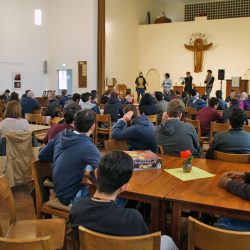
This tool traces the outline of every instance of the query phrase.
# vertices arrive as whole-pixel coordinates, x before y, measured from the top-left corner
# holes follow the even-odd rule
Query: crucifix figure
[[[201,72],[202,70],[203,59],[203,55],[204,51],[210,49],[212,47],[213,43],[207,44],[205,44],[202,38],[196,38],[193,45],[190,45],[184,44],[185,48],[194,52],[194,72]]]

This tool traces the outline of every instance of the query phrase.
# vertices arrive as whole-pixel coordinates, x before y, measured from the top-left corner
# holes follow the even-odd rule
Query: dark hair
[[[165,73],[165,77],[166,77],[170,78],[170,74],[169,73]]]
[[[164,97],[162,92],[158,91],[155,91],[155,97],[157,101],[159,101],[163,100]]]
[[[170,118],[171,117],[176,118],[178,117],[184,112],[185,108],[184,104],[177,99],[175,99],[171,100],[168,104],[167,108],[167,112]]]
[[[64,96],[67,94],[67,90],[66,89],[62,89],[64,90],[61,90],[61,94]]]
[[[19,94],[15,92],[13,92],[10,94],[9,101],[18,101],[19,103]]]
[[[209,106],[209,107],[213,107],[219,103],[219,100],[217,98],[213,97],[209,100],[209,104],[208,102]]]
[[[134,112],[134,116],[133,114],[132,119],[138,116],[138,111],[136,107],[136,106],[133,105],[133,104],[129,104],[125,106],[123,110],[123,112],[124,114],[130,111],[133,111]]]
[[[186,71],[186,74],[190,74],[189,70],[187,73]]]
[[[77,104],[73,102],[72,103],[65,105],[63,110],[65,123],[67,124],[71,124],[74,120],[74,117],[76,113],[77,112],[82,109],[81,108],[78,104]]]
[[[217,90],[215,93],[217,98],[220,99],[222,99],[222,91],[221,90]]]
[[[93,100],[97,98],[98,97],[98,93],[97,90],[92,90],[90,94],[91,94],[91,100]]]
[[[89,100],[91,96],[92,95],[88,92],[84,93],[81,95],[81,100],[84,102],[90,101]]]
[[[76,101],[81,99],[81,95],[78,93],[74,93],[72,97],[72,99],[75,103]]]
[[[95,113],[94,111],[89,109],[84,109],[86,110],[81,110],[76,113],[74,117],[74,124],[76,131],[80,132],[81,133],[86,133],[90,130],[91,126],[95,123]]]
[[[230,123],[233,129],[234,128],[240,128],[244,125],[245,117],[244,111],[239,108],[233,108],[233,110],[231,112],[229,119]]]
[[[130,95],[131,93],[131,89],[129,88],[127,89],[126,90],[126,95]]]
[[[197,90],[195,89],[191,89],[191,94],[192,96],[196,96]]]
[[[240,105],[240,101],[238,99],[234,98],[232,98],[230,102],[230,105],[238,108]]]
[[[207,73],[211,73],[212,75],[212,70],[208,69],[210,70],[207,70]]]
[[[154,103],[154,99],[151,94],[147,93],[145,93],[142,97],[139,104],[139,110],[141,114],[143,113],[142,106],[145,105],[150,105]]]
[[[10,93],[10,90],[8,89],[6,89],[4,93],[5,94],[6,93]]]
[[[204,95],[206,94],[202,95],[201,99],[205,101],[206,103],[208,99],[208,95]]]
[[[97,190],[102,193],[111,194],[113,194],[117,189],[121,187],[125,184],[128,183],[132,175],[133,171],[133,161],[131,157],[127,154],[121,151],[111,151],[102,157],[98,167],[97,182]]]

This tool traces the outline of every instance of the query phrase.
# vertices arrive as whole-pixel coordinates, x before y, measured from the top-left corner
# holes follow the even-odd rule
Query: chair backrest
[[[157,124],[157,115],[148,115],[147,117],[149,120],[150,121],[155,125]]]
[[[214,151],[214,159],[228,162],[245,163],[250,163],[250,154],[235,154],[227,153],[216,151]]]
[[[34,109],[32,113],[35,114],[41,114],[43,110],[41,109]]]
[[[61,117],[55,117],[51,119],[51,124],[57,124],[61,121],[62,121],[63,118]]]
[[[132,236],[128,237],[120,236],[112,236],[94,232],[85,228],[80,225],[79,230],[80,250],[96,250],[100,249],[105,250],[118,250],[116,249],[123,250],[160,250],[160,239],[161,233],[159,232],[154,233],[142,236]]]
[[[187,113],[191,115],[197,115],[197,110],[194,108],[189,107],[185,107],[185,113]]]
[[[33,239],[14,239],[4,238],[0,237],[0,249],[9,250],[52,250],[52,247],[50,241],[50,236],[46,236],[44,237]]]
[[[25,115],[25,119],[30,123],[37,123],[37,120],[40,119],[41,115],[41,114],[26,113]]]
[[[206,249],[219,250],[224,249],[229,250],[233,250],[237,249],[242,250],[248,250],[250,245],[250,232],[240,232],[225,230],[210,226],[203,223],[189,216],[188,221],[188,250],[193,250],[197,248],[200,249]]]
[[[224,110],[215,110],[221,115],[219,116],[223,116]]]
[[[43,198],[42,194],[42,190],[44,187],[43,183],[45,179],[50,178],[52,178],[52,167],[50,163],[49,162],[39,161],[41,160],[34,162],[32,166],[32,173],[34,181],[34,184],[36,196],[36,207],[38,214],[44,201]]]
[[[243,129],[247,132],[250,132],[250,126],[248,125],[243,125]]]
[[[11,189],[9,183],[8,179],[6,175],[1,175],[0,178],[0,205],[4,203],[5,201],[8,206],[10,222],[10,224],[14,223],[16,220],[16,208],[15,203]],[[0,231],[1,232],[1,228]],[[0,248],[1,250],[1,246]],[[1,234],[0,235],[1,237]]]
[[[164,154],[164,150],[163,146],[158,144],[158,146],[157,144],[159,154],[165,155]]]
[[[210,144],[212,143],[213,139],[215,133],[220,132],[226,131],[230,129],[231,126],[229,124],[221,123],[211,122],[210,138]]]
[[[247,118],[248,119],[250,119],[250,111],[245,111]]]
[[[51,123],[51,116],[38,116],[37,119],[36,124],[41,125],[50,125]]]
[[[185,122],[192,124],[196,130],[199,140],[200,140],[201,136],[201,134],[200,121],[198,120],[194,120],[187,118],[185,118]]]
[[[96,115],[95,128],[94,137],[94,141],[97,146],[98,142],[98,134],[105,134],[109,135],[109,139],[111,136],[112,128],[112,124],[110,114],[106,114],[102,115],[98,114]]]
[[[108,140],[104,141],[104,147],[106,152],[114,150],[123,151],[127,151],[128,149],[127,142],[123,140]]]

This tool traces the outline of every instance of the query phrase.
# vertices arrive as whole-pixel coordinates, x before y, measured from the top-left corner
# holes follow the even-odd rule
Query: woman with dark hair
[[[19,94],[15,92],[12,92],[10,95],[9,100],[8,98],[8,102],[11,101],[15,101],[19,102]]]
[[[157,114],[157,108],[155,104],[155,100],[151,94],[147,93],[145,93],[142,97],[140,101],[139,108],[140,113],[142,114],[149,115],[153,115]]]
[[[15,101],[11,101],[7,103],[6,109],[4,113],[4,119],[0,124],[0,133],[7,132],[24,132],[29,131],[29,125],[28,121],[22,118],[21,106],[20,106],[19,102]]]
[[[222,92],[221,90],[217,90],[215,94],[216,94],[216,98],[219,100],[219,104],[218,105],[217,110],[223,110],[227,108],[227,103],[223,100],[222,96]]]

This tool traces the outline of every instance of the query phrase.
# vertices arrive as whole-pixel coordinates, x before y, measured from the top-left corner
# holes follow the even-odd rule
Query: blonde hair
[[[6,109],[4,113],[4,118],[22,118],[22,113],[21,109],[22,110],[20,105],[19,102],[15,101],[11,101],[7,103]]]

